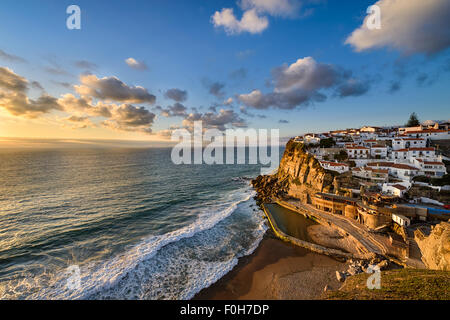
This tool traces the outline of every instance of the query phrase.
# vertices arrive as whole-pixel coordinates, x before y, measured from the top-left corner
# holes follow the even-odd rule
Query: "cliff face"
[[[278,170],[276,174],[272,176],[260,176],[256,179],[252,181],[253,185],[258,193],[258,198],[260,201],[270,201],[270,198],[289,195],[306,201],[307,196],[311,197],[318,192],[333,192],[339,188],[339,184],[333,173],[325,170],[316,159],[305,151],[304,146],[292,140],[288,142]]]
[[[419,246],[422,253],[422,260],[429,269],[450,271],[450,223],[446,222],[442,222],[434,227],[433,228],[429,236],[425,237],[416,232],[415,239]]]

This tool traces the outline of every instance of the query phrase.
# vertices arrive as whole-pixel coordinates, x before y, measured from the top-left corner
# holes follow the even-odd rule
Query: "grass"
[[[450,300],[450,272],[446,271],[423,270],[409,269],[401,269],[397,270],[383,271],[381,274],[381,289],[369,290],[365,284],[370,274],[361,274],[348,278],[342,288],[338,291],[333,291],[324,293],[323,299],[338,300]]]

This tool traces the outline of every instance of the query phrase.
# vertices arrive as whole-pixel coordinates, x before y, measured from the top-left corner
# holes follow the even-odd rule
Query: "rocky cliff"
[[[432,230],[429,236],[425,236],[416,230],[415,239],[422,253],[422,260],[428,269],[441,270],[450,271],[450,223],[446,222],[442,222],[432,228]]]
[[[323,169],[318,161],[311,155],[307,153],[303,144],[290,140],[287,144],[277,173],[271,176],[260,176],[251,182],[258,193],[258,197],[259,202],[267,202],[276,197],[290,196],[304,200],[318,192],[333,192],[339,189],[339,180],[336,173]]]

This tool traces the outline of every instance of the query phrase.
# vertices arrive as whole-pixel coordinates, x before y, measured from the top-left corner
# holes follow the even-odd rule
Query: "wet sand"
[[[204,289],[193,298],[197,300],[220,300],[233,300],[246,299],[250,300],[285,299],[297,300],[304,299],[320,299],[326,285],[333,290],[337,290],[341,285],[336,278],[336,270],[343,271],[347,268],[345,262],[341,262],[327,256],[318,254],[282,241],[275,238],[271,231],[268,231],[258,247],[252,255],[241,258],[237,266],[225,276],[208,288]]]

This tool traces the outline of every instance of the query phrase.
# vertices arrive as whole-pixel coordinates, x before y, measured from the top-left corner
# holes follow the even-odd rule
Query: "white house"
[[[346,147],[347,152],[350,159],[367,159],[369,156],[370,149],[365,147],[359,146],[352,146],[350,147]]]
[[[307,144],[319,144],[321,140],[320,137],[319,137],[314,134],[305,134],[304,137],[304,143]]]
[[[405,149],[393,150],[391,155],[392,159],[401,160],[407,160],[412,163],[414,157],[415,158],[435,158],[436,156],[435,152],[435,148],[429,147],[431,148],[413,148]]]
[[[450,136],[448,131],[444,130],[434,129],[424,129],[422,130],[414,130],[405,132],[405,134],[412,138],[427,138],[433,140],[438,140],[449,139]]]
[[[416,166],[420,168],[421,170],[426,176],[439,178],[444,176],[447,172],[445,164],[441,161],[429,161],[422,159],[414,159],[413,162]]]
[[[411,222],[411,220],[409,218],[399,214],[392,214],[392,220],[401,226],[405,226],[404,227],[410,226]]]
[[[389,175],[389,171],[385,169],[376,169],[369,167],[359,167],[355,168],[352,168],[352,176],[354,176],[362,178],[369,179],[376,182],[386,182],[388,179]]]
[[[388,148],[385,146],[377,144],[373,144],[370,149],[370,155],[372,156],[370,157],[383,159],[387,157],[388,153]]]
[[[409,138],[403,137],[405,138],[397,138],[393,139],[392,144],[393,151],[394,150],[406,149],[413,148],[425,148],[427,143],[427,140],[422,138]]]
[[[407,192],[409,188],[406,186],[402,184],[396,183],[398,184],[392,184],[385,183],[382,187],[382,192],[386,194],[393,195],[399,197],[403,197],[406,192]]]
[[[420,169],[406,164],[393,164],[389,170],[389,173],[393,176],[402,180],[411,181],[414,176],[420,175]]]
[[[326,169],[342,173],[349,171],[349,167],[347,164],[343,163],[332,162],[326,161],[320,161],[321,166]]]

